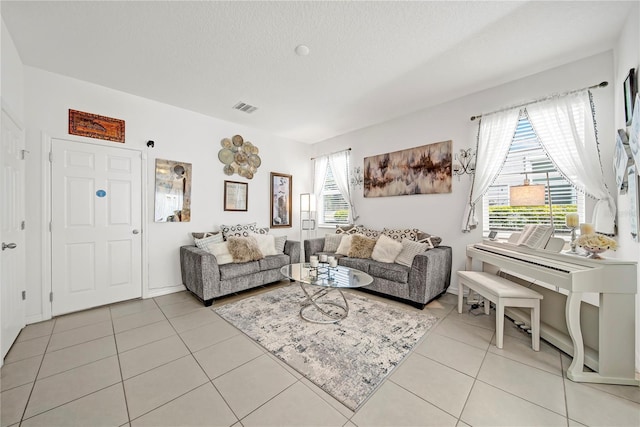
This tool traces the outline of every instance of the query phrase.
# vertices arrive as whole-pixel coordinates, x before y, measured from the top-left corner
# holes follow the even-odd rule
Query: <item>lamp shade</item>
[[[526,185],[512,186],[510,188],[510,206],[539,206],[545,204],[545,185],[541,184],[537,185],[533,185],[525,184]]]
[[[300,210],[303,212],[315,212],[315,207],[316,203],[314,194],[310,193],[301,193],[300,196]]]

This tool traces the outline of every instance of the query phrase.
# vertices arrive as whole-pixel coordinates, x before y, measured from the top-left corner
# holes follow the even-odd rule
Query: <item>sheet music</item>
[[[517,242],[518,245],[526,246],[533,249],[539,249],[545,247],[552,233],[552,227],[544,225],[534,224],[532,225],[526,225]]]

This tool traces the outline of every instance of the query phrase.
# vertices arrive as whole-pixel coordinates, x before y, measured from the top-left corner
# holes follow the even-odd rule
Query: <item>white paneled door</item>
[[[25,325],[25,296],[23,292],[25,288],[25,230],[24,163],[24,133],[22,129],[3,109],[1,119],[1,151],[0,155],[2,168],[0,175],[0,201],[1,205],[0,226],[0,239],[2,246],[0,271],[1,279],[0,283],[1,317],[0,345],[3,359],[21,330]]]
[[[141,199],[141,152],[126,149],[54,139],[52,143],[52,193],[52,315],[57,315],[124,300],[141,297]]]

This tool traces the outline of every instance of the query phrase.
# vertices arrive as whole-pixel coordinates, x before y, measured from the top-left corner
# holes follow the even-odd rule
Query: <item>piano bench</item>
[[[459,287],[458,292],[458,312],[462,313],[463,296],[465,287],[477,293],[496,305],[496,348],[503,348],[504,320],[504,307],[514,307],[531,308],[532,349],[539,352],[540,330],[540,300],[544,297],[539,293],[503,278],[486,272],[470,271],[457,271]],[[490,305],[485,303],[485,314],[489,314]]]

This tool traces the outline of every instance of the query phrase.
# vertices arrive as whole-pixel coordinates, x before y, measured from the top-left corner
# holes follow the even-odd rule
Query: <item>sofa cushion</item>
[[[363,272],[368,273],[371,261],[370,259],[354,258],[346,257],[338,258],[338,264],[342,266],[352,268]]]
[[[375,260],[380,262],[393,263],[398,255],[402,251],[402,246],[401,242],[393,240],[393,239],[385,235],[381,235],[378,239],[372,253],[371,258]]]
[[[373,261],[369,263],[369,269],[368,273],[372,276],[377,277],[396,282],[403,283],[408,283],[410,268],[403,265],[392,263],[385,263]]]
[[[231,263],[219,266],[221,280],[225,280],[232,279],[261,271],[260,270],[259,261],[250,261],[252,262],[240,263]]]
[[[278,269],[290,263],[290,256],[283,254],[276,255],[268,256],[258,261],[259,265],[261,271],[276,269]]]
[[[413,260],[416,255],[424,252],[429,249],[433,247],[433,246],[426,243],[421,243],[403,239],[401,243],[402,243],[402,250],[394,262],[411,268]]]
[[[229,251],[233,258],[233,263],[242,263],[250,261],[255,261],[264,258],[264,256],[260,250],[256,240],[254,237],[230,237],[227,242]]]
[[[348,254],[349,257],[358,258],[362,258],[366,259],[371,258],[371,255],[376,243],[375,239],[370,238],[357,234],[352,236],[351,241],[351,245]]]
[[[327,234],[324,239],[324,243],[323,252],[336,252],[345,234]]]
[[[256,226],[256,222],[252,223],[232,225],[220,225],[221,230],[224,238],[226,241],[230,237],[247,237],[251,233],[261,233]]]
[[[384,228],[381,233],[395,240],[400,241],[404,239],[412,240],[413,241],[417,241],[420,230],[416,229],[408,229],[410,228],[402,229],[392,229]]]

